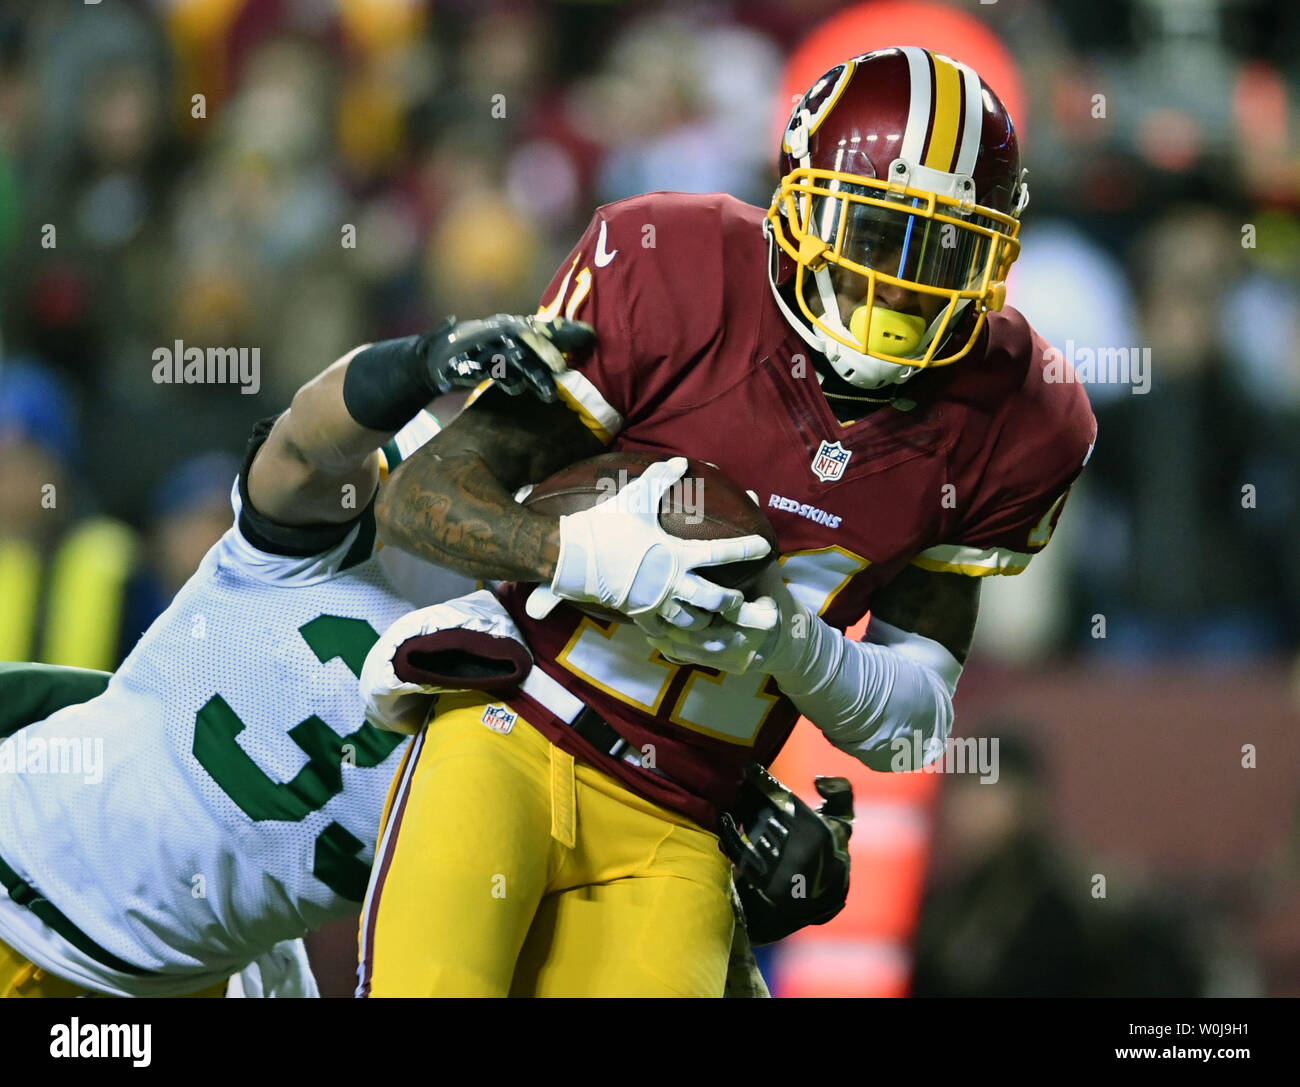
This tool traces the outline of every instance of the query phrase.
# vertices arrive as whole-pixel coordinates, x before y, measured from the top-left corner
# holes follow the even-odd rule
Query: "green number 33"
[[[220,695],[213,695],[197,713],[193,747],[194,756],[232,801],[253,820],[297,822],[321,808],[343,789],[344,764],[368,769],[380,765],[405,738],[376,729],[368,723],[342,738],[315,714],[288,729],[289,738],[309,757],[305,766],[288,782],[277,782],[267,775],[236,741],[246,726]],[[369,876],[369,867],[357,858],[366,845],[338,823],[331,821],[315,840],[313,875],[346,900],[361,902]],[[299,627],[299,632],[322,664],[338,657],[358,678],[366,655],[379,636],[366,620],[322,615]]]

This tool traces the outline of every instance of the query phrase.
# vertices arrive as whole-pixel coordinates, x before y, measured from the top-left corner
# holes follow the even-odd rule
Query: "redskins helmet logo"
[[[788,122],[783,138],[783,149],[797,158],[803,158],[807,153],[807,140],[817,129],[823,119],[838,99],[852,76],[856,61],[849,60],[828,71],[803,97],[796,106]]]

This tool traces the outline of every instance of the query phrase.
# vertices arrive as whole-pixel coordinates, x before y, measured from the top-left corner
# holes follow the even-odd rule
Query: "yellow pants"
[[[504,734],[483,724],[490,700],[481,695],[443,696],[440,711],[409,750],[391,790],[372,881],[362,919],[363,990],[374,996],[446,995],[465,996],[722,996],[733,929],[729,863],[718,848],[718,838],[688,819],[638,797],[608,776],[557,748],[519,716]]]
[[[0,998],[42,998],[103,997],[107,994],[79,986],[37,966],[18,952],[0,940]],[[196,998],[224,996],[227,982],[222,983],[184,996]]]
[[[40,968],[0,940],[0,998],[76,997],[92,995],[91,991],[78,986]]]

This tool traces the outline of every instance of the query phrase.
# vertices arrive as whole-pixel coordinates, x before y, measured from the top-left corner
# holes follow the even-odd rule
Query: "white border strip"
[[[932,110],[930,60],[925,50],[915,46],[904,46],[899,48],[907,59],[910,79],[910,93],[908,118],[899,156],[913,167],[920,164]]]
[[[572,369],[567,369],[556,376],[556,382],[612,437],[623,429],[624,421],[621,415],[603,397],[592,382],[580,372]]]
[[[934,564],[947,567],[978,567],[982,572],[990,574],[1017,573],[1024,569],[1031,561],[1032,555],[999,548],[981,549],[956,545],[939,545],[925,550],[912,560],[924,559]]]
[[[584,703],[568,691],[559,682],[534,665],[520,686],[521,691],[549,710],[566,723],[571,723],[583,709]]]
[[[982,90],[979,77],[969,66],[957,63],[964,81],[965,101],[965,114],[959,154],[954,172],[960,175],[972,175],[976,165],[982,132],[983,112]]]

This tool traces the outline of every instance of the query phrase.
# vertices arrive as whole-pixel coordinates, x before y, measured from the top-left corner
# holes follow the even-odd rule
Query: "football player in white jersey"
[[[107,994],[168,996],[211,991],[255,961],[295,966],[292,942],[326,921],[355,914],[365,890],[382,805],[404,738],[366,724],[357,682],[361,664],[381,632],[413,607],[394,587],[376,555],[372,502],[384,461],[390,467],[437,431],[424,406],[437,394],[493,376],[508,390],[554,399],[553,372],[592,341],[587,325],[501,316],[482,321],[447,322],[432,333],[357,348],[300,389],[287,413],[258,425],[232,494],[235,522],[97,696],[21,728],[0,744],[0,895],[0,996]],[[480,625],[470,602],[458,614]],[[298,992],[313,992],[309,971]]]

